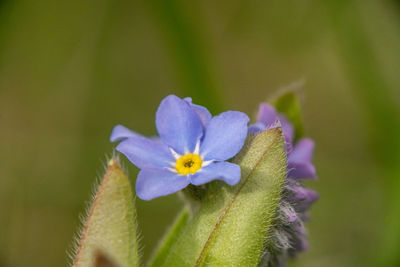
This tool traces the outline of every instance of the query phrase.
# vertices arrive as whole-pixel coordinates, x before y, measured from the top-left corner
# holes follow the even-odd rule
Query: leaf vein
[[[254,172],[259,166],[263,160],[264,160],[271,148],[281,136],[282,131],[279,127],[279,134],[273,139],[271,143],[265,150],[259,159],[254,166],[254,167],[246,177],[244,181],[230,201],[218,219],[210,234],[199,255],[194,266],[199,267],[206,255],[207,250],[211,244],[211,243],[222,223],[228,213],[236,200],[238,196],[245,186]]]

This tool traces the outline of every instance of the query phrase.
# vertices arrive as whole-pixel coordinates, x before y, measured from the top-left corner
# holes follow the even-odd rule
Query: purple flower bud
[[[309,246],[307,238],[306,230],[303,223],[309,219],[309,208],[319,197],[318,193],[313,190],[304,187],[300,181],[304,179],[316,179],[316,173],[315,168],[312,162],[314,147],[314,142],[309,138],[303,138],[294,143],[294,127],[284,114],[278,113],[274,107],[263,102],[259,107],[259,112],[257,118],[257,123],[250,125],[248,132],[254,134],[267,129],[278,127],[282,127],[287,155],[287,177],[282,198],[279,205],[277,220],[275,230],[276,253],[274,257],[267,253],[265,260],[271,264],[282,266],[286,261],[287,256],[294,257],[300,252],[308,250]]]

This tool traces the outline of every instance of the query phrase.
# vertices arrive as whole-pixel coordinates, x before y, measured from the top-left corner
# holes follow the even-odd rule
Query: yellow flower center
[[[189,173],[193,174],[199,170],[201,168],[202,164],[202,160],[199,155],[193,154],[186,154],[178,159],[176,162],[176,169],[179,174],[188,175]]]

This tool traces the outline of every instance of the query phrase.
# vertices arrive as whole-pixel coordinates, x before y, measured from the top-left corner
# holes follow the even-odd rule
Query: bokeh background
[[[79,225],[79,215],[84,213],[95,179],[103,174],[105,158],[111,155],[114,147],[107,138],[117,122],[147,135],[155,135],[154,116],[160,100],[168,94],[193,97],[194,102],[207,106],[214,114],[229,109],[254,114],[259,103],[280,88],[299,80],[306,81],[302,96],[303,116],[307,135],[315,139],[317,144],[315,158],[319,180],[307,184],[320,192],[321,198],[312,210],[312,221],[308,224],[311,248],[290,266],[400,266],[400,2],[392,0],[295,0],[166,1],[80,0],[59,1],[41,0],[0,0],[0,266],[64,266],[68,263],[67,252]],[[181,206],[180,200],[174,195],[147,202],[137,199],[139,225],[141,233],[144,259],[148,259],[154,246]],[[133,185],[138,170],[126,162]]]

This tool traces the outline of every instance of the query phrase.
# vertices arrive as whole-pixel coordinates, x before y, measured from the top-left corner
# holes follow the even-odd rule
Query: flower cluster
[[[140,169],[136,184],[136,193],[142,199],[147,200],[177,192],[190,184],[201,185],[216,179],[222,180],[231,186],[239,182],[241,175],[240,166],[226,161],[234,156],[241,150],[247,135],[248,129],[247,124],[249,120],[248,116],[242,112],[228,111],[213,117],[205,107],[193,104],[190,98],[181,99],[174,95],[170,95],[163,99],[158,108],[156,115],[156,127],[160,138],[148,138],[134,132],[118,124],[114,129],[110,138],[112,142],[121,141],[115,149],[126,156],[130,161]]]
[[[304,222],[309,219],[308,211],[310,207],[318,198],[318,194],[314,191],[305,187],[301,184],[301,180],[306,179],[316,179],[316,172],[312,163],[312,159],[314,147],[314,142],[308,138],[303,138],[294,143],[294,128],[285,115],[279,113],[270,104],[262,103],[259,108],[257,122],[249,127],[249,133],[255,133],[279,126],[282,127],[287,155],[288,171],[282,199],[280,203],[274,235],[275,240],[276,250],[273,258],[271,253],[266,255],[266,261],[273,266],[280,266],[285,264],[287,256],[294,257],[297,253],[308,249],[308,243],[304,226]]]
[[[170,94],[160,102],[156,115],[156,126],[159,136],[148,138],[119,125],[114,128],[110,138],[112,142],[120,142],[115,149],[122,153],[135,165],[140,169],[136,183],[136,192],[139,198],[147,200],[177,192],[190,184],[197,186],[205,184],[213,180],[221,180],[230,185],[236,185],[242,176],[240,166],[228,161],[241,150],[248,134],[255,134],[272,128],[281,127],[285,144],[287,163],[287,174],[282,194],[273,223],[273,228],[263,251],[263,255],[259,266],[285,266],[289,257],[294,257],[300,252],[308,249],[308,244],[304,222],[309,219],[309,208],[318,198],[318,194],[314,191],[303,186],[302,179],[316,179],[316,172],[312,162],[314,143],[310,138],[302,138],[295,141],[295,129],[285,115],[277,112],[275,108],[263,102],[260,106],[256,123],[248,127],[249,117],[243,113],[235,111],[227,111],[213,117],[206,108],[192,103],[191,97],[182,99]]]

